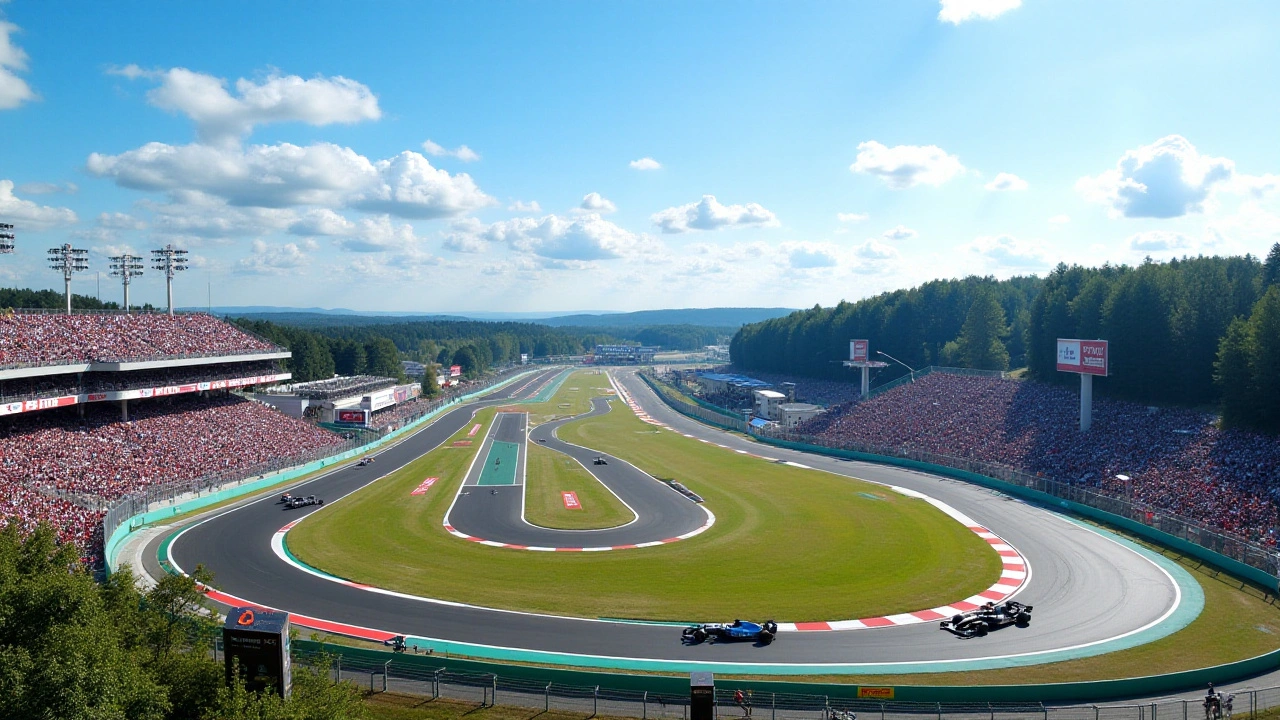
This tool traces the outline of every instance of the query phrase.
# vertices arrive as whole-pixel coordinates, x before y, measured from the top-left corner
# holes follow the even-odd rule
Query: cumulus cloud
[[[1215,186],[1230,180],[1234,173],[1234,164],[1230,159],[1202,156],[1189,141],[1179,135],[1169,135],[1151,144],[1126,152],[1114,168],[1094,177],[1083,177],[1076,183],[1077,190],[1088,200],[1107,205],[1114,217],[1130,217],[1171,218],[1202,211]]]
[[[464,144],[452,150],[450,150],[428,139],[422,145],[425,152],[432,157],[452,157],[468,163],[477,161],[481,159],[480,155]]]
[[[905,189],[921,184],[940,185],[963,171],[964,167],[956,156],[947,153],[937,146],[917,146],[901,145],[890,148],[876,141],[867,141],[858,145],[858,153],[854,162],[850,167],[851,171],[878,176],[892,189]]]
[[[22,49],[13,43],[12,36],[21,30],[18,26],[0,19],[0,110],[13,109],[37,97],[28,84],[16,74],[26,70],[28,57]]]
[[[294,235],[309,237],[324,236],[333,238],[336,245],[344,251],[360,253],[398,251],[417,247],[422,240],[415,233],[412,225],[405,223],[395,224],[387,214],[353,221],[329,209],[315,209],[303,214],[288,226],[287,232]]]
[[[281,275],[296,271],[309,265],[311,260],[309,253],[318,249],[318,245],[315,241],[309,240],[299,243],[269,244],[261,240],[255,240],[251,245],[251,254],[237,261],[237,267],[240,272],[257,275]]]
[[[525,213],[534,213],[541,212],[540,204],[536,201],[525,202],[516,200],[507,207],[507,211]]]
[[[1130,250],[1140,253],[1159,252],[1182,250],[1189,250],[1197,245],[1191,237],[1177,232],[1158,230],[1138,233],[1131,236],[1126,242]]]
[[[42,230],[75,224],[78,219],[75,213],[68,208],[45,206],[17,197],[14,193],[14,183],[10,180],[0,180],[0,218],[24,230]]]
[[[611,201],[603,197],[599,192],[592,192],[585,195],[578,208],[579,211],[592,212],[603,214],[611,213],[616,211],[616,205]]]
[[[869,214],[865,213],[837,213],[837,218],[840,223],[857,223],[865,221],[869,218]]]
[[[284,76],[273,73],[260,82],[240,78],[235,83],[235,95],[228,91],[225,79],[183,68],[149,71],[131,65],[108,71],[131,79],[146,78],[158,81],[159,85],[148,92],[148,101],[156,107],[181,113],[192,120],[202,143],[233,144],[248,134],[258,125],[282,122],[301,122],[316,126],[353,123],[381,118],[381,113],[376,96],[363,84],[340,76],[305,79],[295,75]]]
[[[631,161],[628,165],[633,169],[645,171],[661,169],[662,165],[651,157],[644,157],[639,159]]]
[[[17,192],[27,195],[39,195],[58,194],[62,193],[69,194],[76,194],[79,189],[75,183],[69,182],[60,184],[56,183],[40,182],[33,182],[29,183],[24,183],[16,187]]]
[[[147,224],[143,221],[127,213],[113,212],[103,212],[96,218],[97,226],[114,230],[141,230],[146,228]]]
[[[900,254],[898,250],[891,246],[872,238],[854,247],[853,252],[854,257],[866,261],[881,261],[892,260],[898,258]]]
[[[445,248],[459,252],[482,252],[489,243],[505,243],[514,250],[541,258],[544,266],[557,267],[544,261],[564,261],[587,262],[620,258],[653,251],[656,245],[648,236],[631,232],[595,214],[590,214],[567,218],[552,214],[539,218],[517,218],[485,225],[471,219],[454,223],[445,241]]]
[[[965,248],[969,251],[998,266],[1021,269],[1029,269],[1045,267],[1050,264],[1050,255],[1048,246],[1040,240],[1021,240],[1008,235],[978,237]]]
[[[1059,214],[1051,217],[1047,220],[1050,224],[1061,225],[1070,223],[1070,217],[1065,214]]]
[[[997,175],[993,180],[984,186],[987,191],[1020,191],[1028,189],[1028,183],[1023,179],[1014,174],[1002,172]]]
[[[150,224],[153,237],[180,245],[199,245],[209,241],[224,243],[238,238],[260,236],[286,230],[298,220],[297,212],[287,208],[259,208],[231,206],[223,199],[195,192],[176,193],[174,202],[162,203],[144,200],[139,205],[153,213]]]
[[[85,166],[94,176],[111,178],[124,188],[172,193],[197,192],[221,198],[234,206],[277,208],[312,205],[334,207],[346,206],[412,218],[430,218],[454,216],[493,203],[465,172],[454,175],[431,166],[424,156],[407,150],[390,159],[374,162],[350,149],[323,142],[304,147],[285,143],[241,149],[194,144],[177,146],[154,142],[118,155],[91,154]]]
[[[835,267],[839,264],[838,250],[832,243],[817,243],[805,241],[800,242],[785,242],[780,246],[782,251],[786,256],[791,267],[795,269],[813,269]]]
[[[910,239],[915,237],[919,234],[914,230],[903,225],[899,225],[886,231],[882,235],[883,238],[897,241]]]
[[[941,7],[938,17],[939,21],[948,22],[957,25],[968,20],[979,19],[990,20],[1021,6],[1021,0],[941,0]]]
[[[775,226],[779,224],[774,214],[757,203],[750,203],[743,205],[723,205],[712,195],[704,195],[700,201],[666,209],[652,215],[651,220],[661,228],[662,232],[670,234],[682,233],[694,230],[715,230],[728,227],[746,227],[750,226],[763,227]]]

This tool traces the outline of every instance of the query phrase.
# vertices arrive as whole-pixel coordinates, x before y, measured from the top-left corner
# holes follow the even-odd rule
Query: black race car
[[[601,456],[598,456],[594,458],[593,464],[598,465],[608,465],[607,459]]]
[[[310,495],[305,497],[299,496],[292,497],[287,506],[291,508],[296,508],[315,505],[323,505],[324,500],[316,497],[315,495]]]
[[[277,503],[283,503],[290,506],[294,497],[289,493],[286,492],[281,495]]]
[[[718,641],[732,641],[751,640],[766,644],[771,643],[777,635],[778,627],[776,622],[769,620],[762,624],[737,619],[732,623],[713,623],[697,625],[685,628],[682,632],[682,639],[688,643],[700,643],[710,639]]]
[[[376,458],[369,456],[371,457],[364,457],[356,464],[361,467],[366,466],[374,462]]]
[[[1008,601],[999,605],[989,603],[975,610],[956,615],[948,620],[941,621],[940,628],[962,637],[984,636],[989,631],[1011,625],[1026,627],[1031,621],[1032,606],[1013,601]]]

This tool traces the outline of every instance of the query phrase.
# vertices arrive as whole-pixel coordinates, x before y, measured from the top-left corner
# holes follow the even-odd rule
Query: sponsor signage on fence
[[[850,361],[855,362],[864,362],[868,361],[869,345],[869,340],[850,340]]]
[[[144,399],[169,396],[206,390],[274,382],[288,379],[292,376],[288,374],[276,374],[217,381],[99,393],[79,394],[0,404],[0,416],[22,413],[92,402]]]
[[[894,687],[890,686],[858,686],[857,698],[862,699],[892,700],[895,696]]]
[[[428,477],[410,493],[415,496],[425,494],[430,488],[433,485],[438,481],[439,477]]]
[[[1102,340],[1057,339],[1057,371],[1104,376],[1109,375],[1108,341]]]

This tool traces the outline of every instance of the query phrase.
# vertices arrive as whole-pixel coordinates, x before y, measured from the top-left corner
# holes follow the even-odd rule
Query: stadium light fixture
[[[883,356],[909,370],[911,374],[911,381],[914,382],[914,376],[915,370],[907,364],[888,354],[877,350],[875,354]]]
[[[176,248],[170,243],[163,248],[151,251],[153,265],[153,269],[163,272],[166,279],[168,312],[171,317],[174,312],[172,283],[176,273],[189,269],[188,260],[188,251]]]
[[[123,287],[123,305],[126,315],[130,310],[129,287],[133,278],[143,275],[144,267],[141,257],[125,253],[118,256],[111,256],[110,275],[121,278]]]
[[[71,314],[72,308],[71,280],[74,273],[88,270],[88,250],[76,248],[67,243],[59,247],[48,249],[50,269],[61,272],[64,276],[66,305],[67,314]]]
[[[0,223],[0,254],[12,254],[15,250],[15,236],[12,232],[14,228],[13,224]]]

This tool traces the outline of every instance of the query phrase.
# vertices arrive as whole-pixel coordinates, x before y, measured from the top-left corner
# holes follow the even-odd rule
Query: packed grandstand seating
[[[280,386],[284,390],[305,398],[318,399],[328,399],[354,396],[395,385],[396,379],[370,375],[357,375],[355,376],[345,376]]]
[[[172,317],[166,314],[18,314],[0,315],[0,367],[16,365],[50,365],[131,360],[147,358],[259,353],[280,350],[276,346],[253,336],[226,322],[206,314],[179,314]]]
[[[389,408],[373,413],[370,419],[369,427],[380,431],[398,428],[406,422],[419,416],[427,410],[434,403],[422,398],[418,398],[397,404]]]
[[[1078,395],[1075,389],[1035,382],[934,373],[862,402],[845,404],[800,426],[799,432],[818,436],[828,443],[849,443],[905,451],[922,451],[1019,468],[1058,480],[1081,484],[1155,509],[1175,513],[1202,524],[1274,546],[1280,501],[1280,442],[1274,437],[1217,428],[1212,416],[1189,410],[1151,407],[1094,396],[1092,429],[1085,435],[1078,432]],[[1128,475],[1128,483],[1115,476]]]
[[[56,523],[64,540],[78,542],[89,557],[99,551],[101,512],[84,509],[146,487],[194,479],[213,472],[246,470],[264,462],[287,458],[341,444],[339,437],[304,421],[292,419],[266,406],[234,396],[203,398],[194,395],[131,403],[129,422],[121,422],[119,405],[103,403],[86,404],[83,420],[73,411],[49,411],[15,416],[0,423],[0,517],[16,516],[28,527],[43,519]],[[76,496],[81,500],[75,505],[55,495]]]

